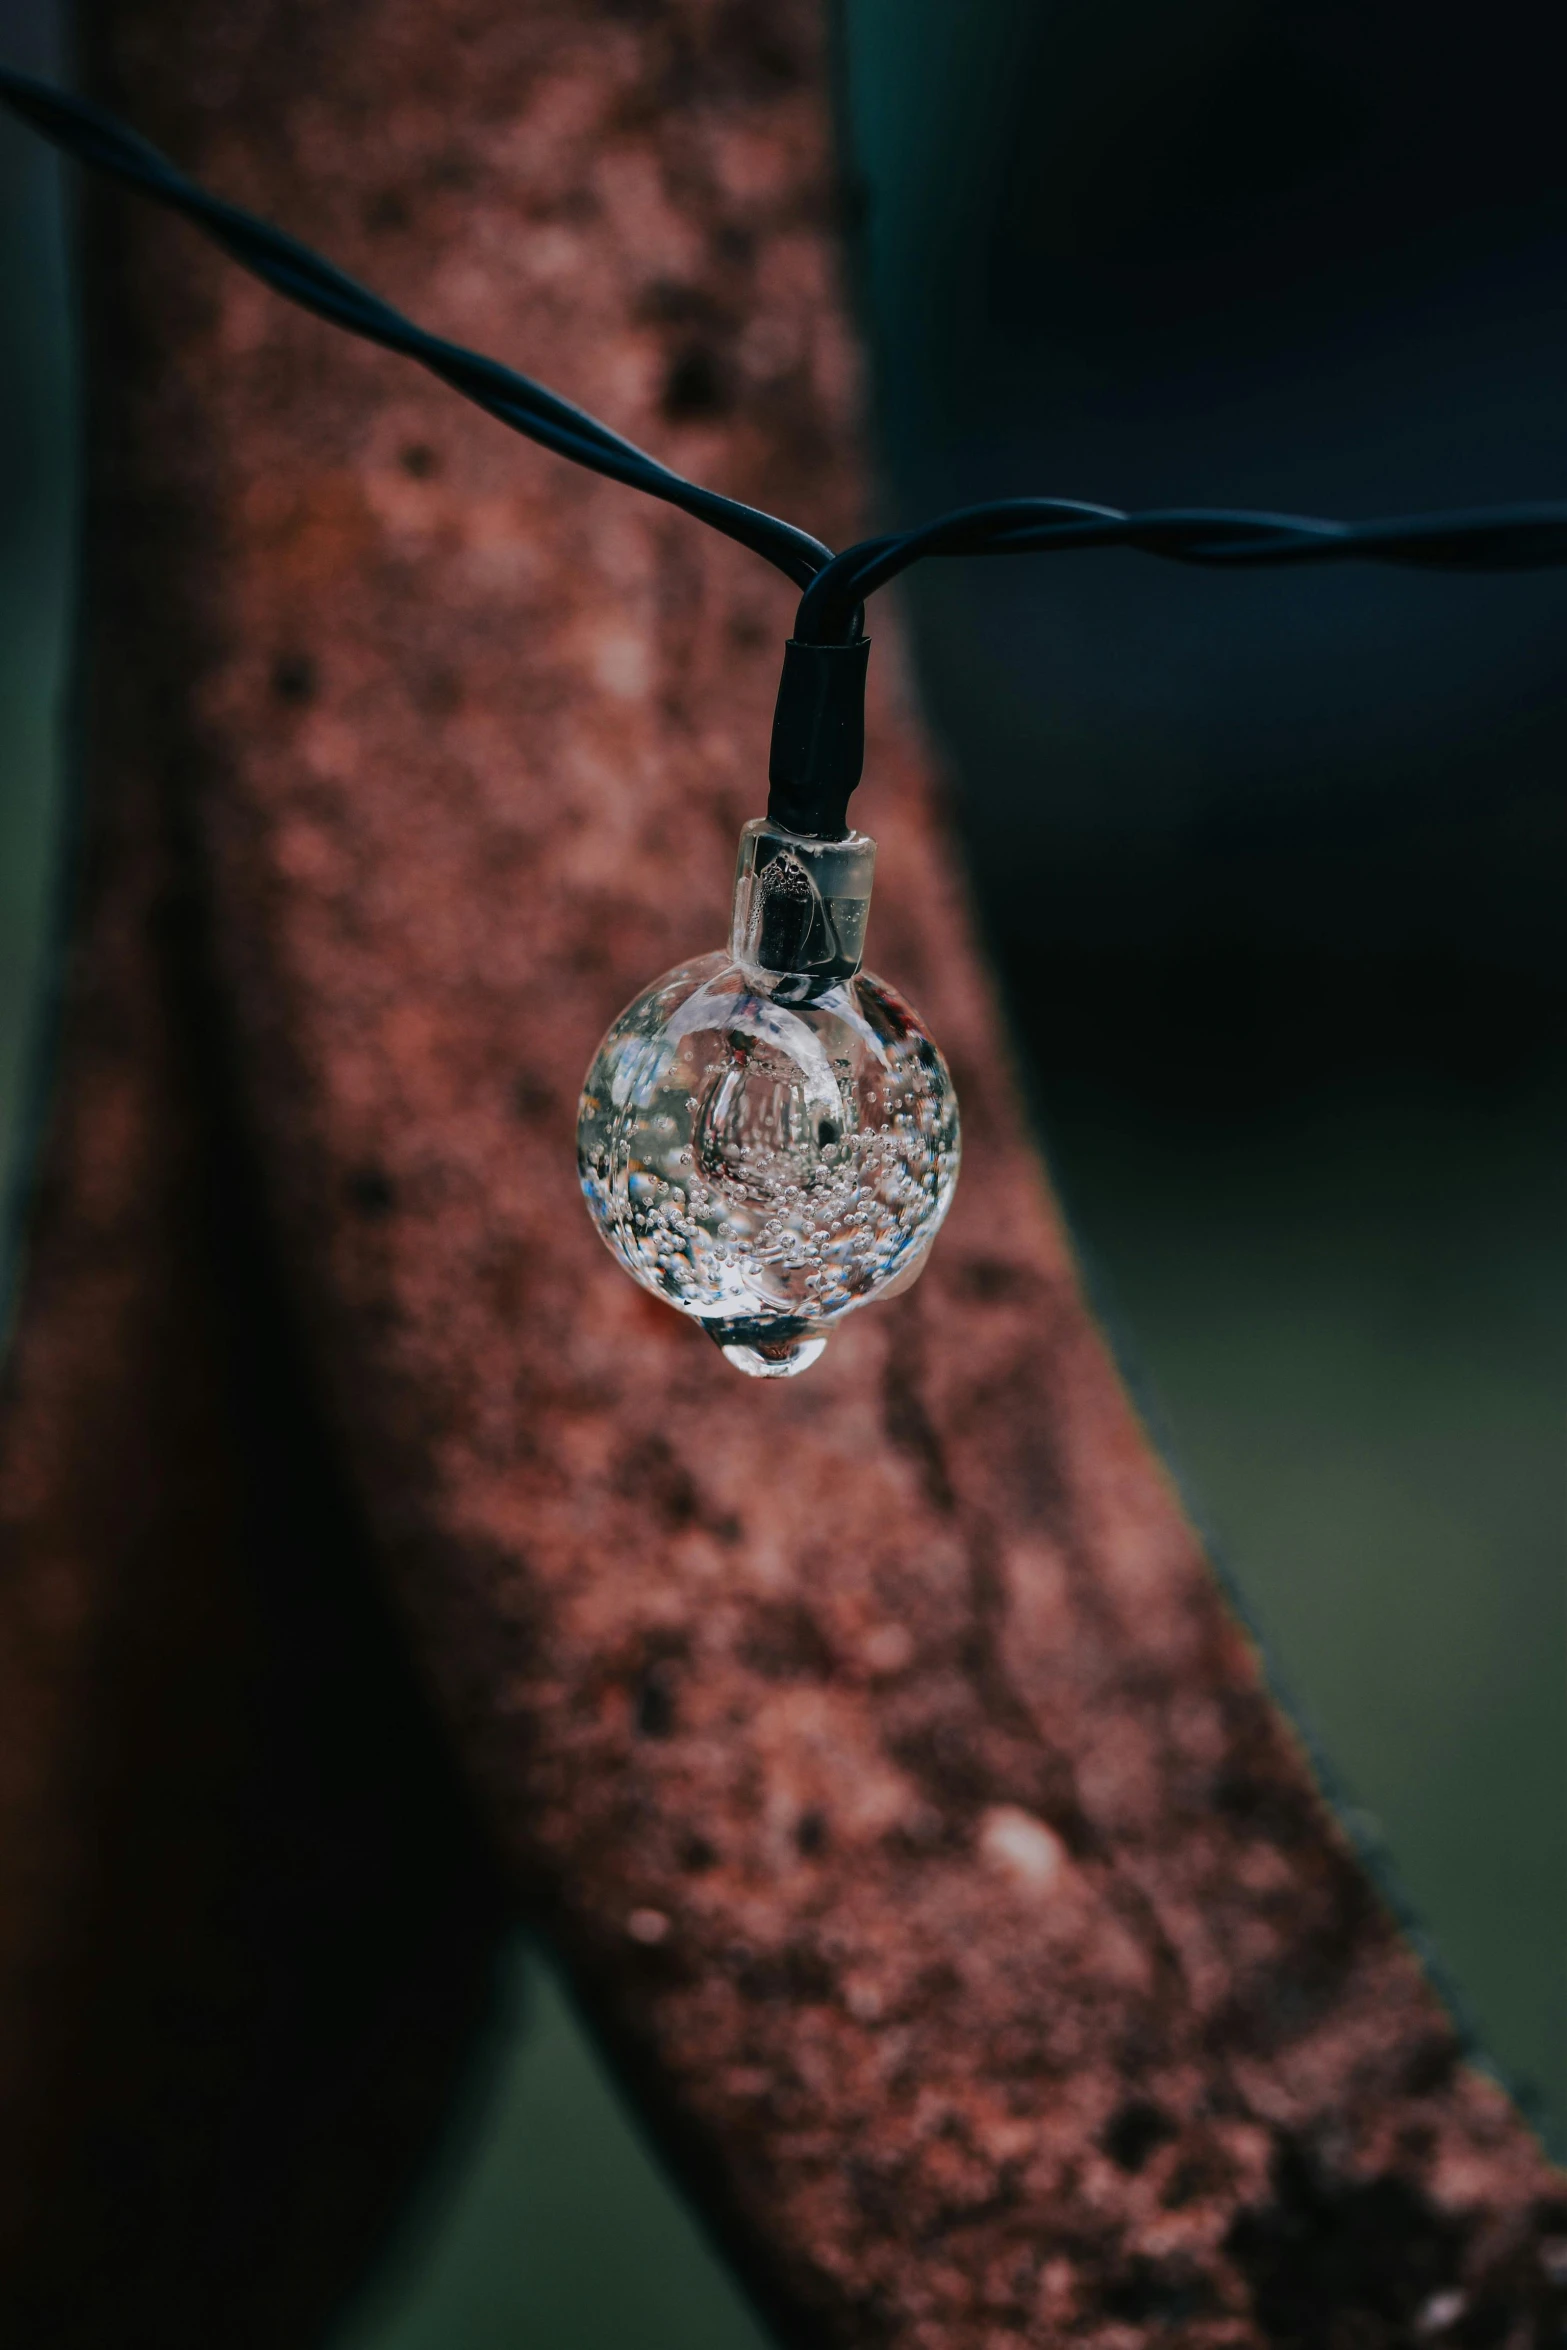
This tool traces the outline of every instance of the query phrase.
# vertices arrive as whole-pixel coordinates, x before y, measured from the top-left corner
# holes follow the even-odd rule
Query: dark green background
[[[1053,1160],[1096,1290],[1132,1377],[1365,1838],[1379,1845],[1493,2053],[1547,2117],[1567,2115],[1567,1699],[1564,1695],[1561,888],[1567,582],[1408,581],[1371,574],[1208,580],[1120,557],[933,571],[907,595],[922,694],[945,751]],[[1460,46],[1431,10],[1115,5],[849,0],[842,47],[847,208],[874,350],[887,517],[1019,488],[1131,502],[1250,502],[1354,512],[1558,491],[1567,187],[1545,104],[1563,65],[1545,9],[1496,9]],[[546,1965],[519,1942],[506,1998],[404,2237],[337,2336],[336,2350],[559,2342],[720,2350],[757,2332],[634,2136]],[[0,1135],[12,1172],[24,1165],[58,861],[71,532],[71,399],[57,183],[51,162],[0,124]],[[0,55],[50,66],[49,12],[3,0]]]

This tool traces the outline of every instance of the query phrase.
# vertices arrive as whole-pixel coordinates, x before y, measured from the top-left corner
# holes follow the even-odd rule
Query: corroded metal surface
[[[921,1288],[847,1328],[801,1382],[755,1387],[610,1264],[577,1199],[571,1147],[577,1080],[604,1025],[656,970],[721,940],[737,827],[762,806],[767,720],[792,594],[748,556],[512,440],[405,367],[285,310],[163,220],[138,219],[127,243],[124,438],[108,477],[158,522],[141,570],[189,661],[143,748],[178,769],[196,811],[253,1133],[307,1345],[399,1601],[505,1849],[544,1902],[590,2006],[728,2237],[802,2338],[953,2350],[1050,2341],[1227,2343],[1533,2340],[1567,2217],[1530,2139],[1497,2092],[1459,2064],[1451,2030],[1320,1806],[1087,1316],[1019,1111],[926,771],[891,695],[890,614],[880,614],[868,778],[855,815],[882,843],[869,961],[915,1001],[947,1048],[965,1107],[966,1160],[957,1206]],[[330,10],[273,0],[132,0],[91,14],[98,85],[209,183],[300,230],[428,323],[518,360],[685,468],[842,541],[860,508],[854,369],[835,278],[817,22],[804,6],[368,0]]]
[[[93,777],[73,886],[74,938],[53,1115],[32,1204],[20,1311],[0,1380],[0,2343],[65,2350],[298,2350],[358,2276],[424,2157],[489,2005],[503,1901],[364,1555],[364,1546],[272,1301],[271,1254],[216,1057],[181,772],[162,729],[189,655],[145,585],[160,515],[111,460],[100,471],[90,518],[90,600],[113,658],[94,664],[79,721]],[[117,257],[93,239],[94,352],[121,347]],[[106,366],[91,401],[95,450],[112,450],[116,404]]]

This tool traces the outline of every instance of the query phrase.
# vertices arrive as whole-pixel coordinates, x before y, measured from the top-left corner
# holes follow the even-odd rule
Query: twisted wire
[[[200,226],[236,261],[283,296],[353,334],[410,358],[505,425],[571,461],[671,504],[762,556],[804,590],[794,629],[798,641],[826,646],[858,639],[865,598],[922,559],[1120,547],[1209,568],[1273,567],[1352,559],[1427,570],[1503,572],[1567,564],[1567,501],[1347,522],[1250,510],[1178,509],[1134,512],[1064,499],[1013,499],[962,509],[905,532],[870,537],[838,553],[792,524],[684,478],[574,404],[494,359],[428,333],[293,237],[200,188],[133,132],[97,107],[27,76],[0,66],[0,101],[74,160],[118,178]]]
[[[486,355],[429,334],[292,236],[209,193],[177,170],[151,145],[98,108],[20,73],[0,67],[0,101],[73,159],[116,177],[196,224],[248,271],[296,304],[361,338],[409,357],[505,425],[571,461],[674,505],[758,553],[802,587],[829,558],[831,550],[809,534],[767,513],[687,480],[562,397]]]
[[[1425,570],[1496,572],[1544,568],[1567,563],[1567,501],[1351,522],[1225,508],[1129,511],[1063,499],[1019,499],[960,510],[907,533],[879,535],[846,548],[819,571],[801,599],[796,637],[823,645],[851,641],[857,632],[856,614],[869,595],[924,557],[1037,553],[1111,547],[1133,548],[1168,560],[1213,568],[1276,567],[1337,560],[1362,560]]]

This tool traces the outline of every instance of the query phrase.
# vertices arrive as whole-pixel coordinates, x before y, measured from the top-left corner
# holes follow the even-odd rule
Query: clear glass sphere
[[[755,1377],[788,1377],[810,1366],[842,1316],[907,1286],[917,1275],[954,1194],[961,1148],[956,1096],[942,1056],[909,1007],[886,982],[860,972],[828,981],[778,978],[717,951],[667,973],[635,1000],[608,1030],[586,1077],[578,1128],[580,1174],[590,1212],[605,1242],[636,1281],[702,1324],[734,1366]],[[773,895],[798,890],[794,860],[780,861]]]

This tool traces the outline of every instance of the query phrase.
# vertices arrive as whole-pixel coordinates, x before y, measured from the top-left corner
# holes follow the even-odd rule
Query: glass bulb
[[[703,1325],[735,1367],[756,1377],[791,1377],[815,1362],[842,1316],[915,1280],[956,1188],[960,1145],[956,1093],[939,1050],[895,990],[859,968],[876,845],[863,834],[828,843],[793,835],[767,820],[754,820],[741,834],[731,946],[676,968],[653,983],[610,1027],[586,1076],[578,1125],[579,1168],[589,1210],[608,1247],[639,1283]]]

